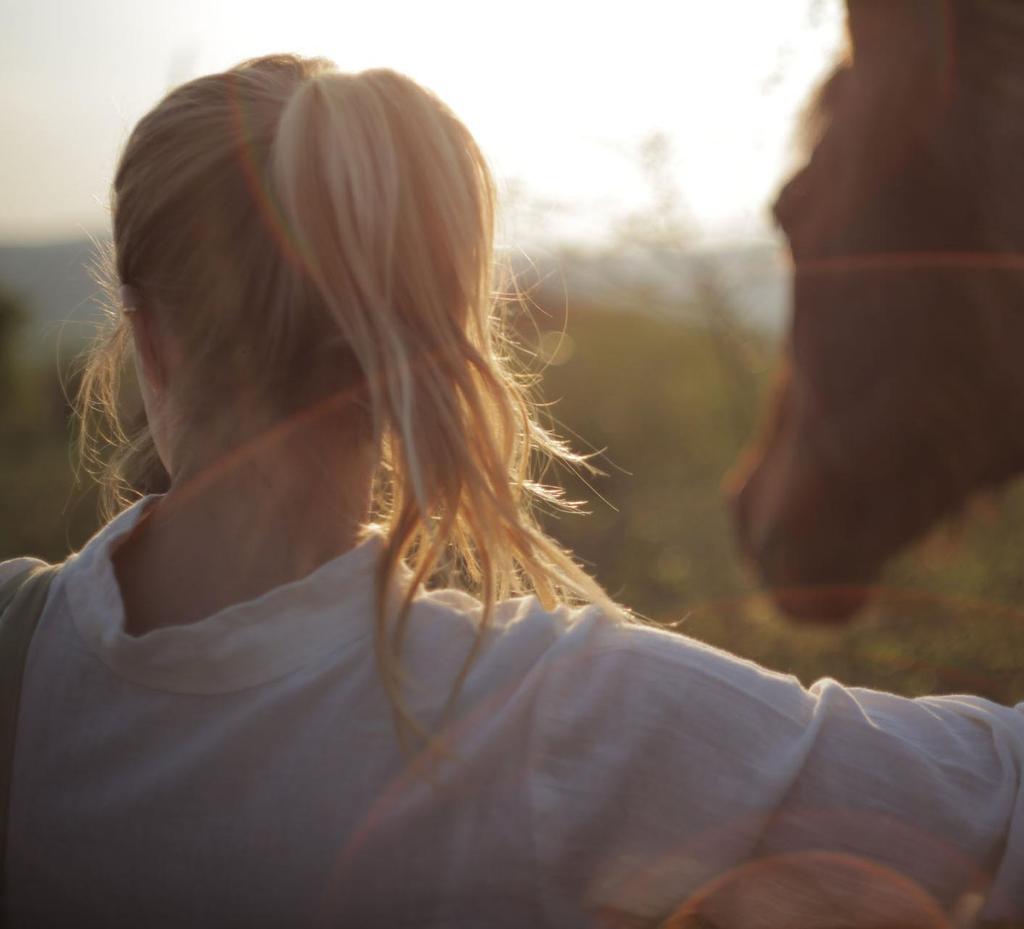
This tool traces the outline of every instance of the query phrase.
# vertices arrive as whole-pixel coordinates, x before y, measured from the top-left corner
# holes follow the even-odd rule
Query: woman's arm
[[[661,917],[731,875],[739,875],[746,862],[779,862],[781,856],[832,854],[833,883],[867,872],[879,887],[920,887],[920,899],[949,914],[984,897],[987,918],[1024,919],[1024,712],[972,697],[909,699],[822,681],[807,690],[794,678],[773,673],[681,636],[640,628],[614,628],[594,612],[579,622],[557,650],[541,705],[532,791],[537,852],[554,921],[578,905],[588,911],[610,909],[651,919]]]

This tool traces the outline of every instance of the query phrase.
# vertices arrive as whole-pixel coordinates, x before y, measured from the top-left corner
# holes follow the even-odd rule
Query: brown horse
[[[788,613],[809,618],[841,619],[854,612],[883,563],[980,490],[994,488],[1024,469],[1024,2],[1008,0],[847,0],[849,49],[813,98],[802,126],[808,161],[784,186],[773,209],[793,257],[793,308],[786,363],[762,437],[747,453],[736,472],[735,505],[740,542]]]

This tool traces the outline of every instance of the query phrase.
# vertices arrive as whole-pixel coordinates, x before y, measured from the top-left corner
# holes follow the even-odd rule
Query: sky
[[[0,0],[0,243],[56,241],[105,231],[107,194],[117,157],[134,123],[175,84],[261,54],[284,51],[331,57],[344,71],[383,66],[401,70],[439,94],[471,128],[496,171],[506,206],[502,228],[506,240],[601,242],[622,234],[625,217],[643,215],[654,201],[642,153],[652,137],[663,139],[663,168],[693,244],[764,239],[771,234],[766,205],[794,157],[790,144],[794,119],[814,82],[828,66],[843,38],[842,0],[631,0],[627,4],[569,0],[366,2],[297,0]]]

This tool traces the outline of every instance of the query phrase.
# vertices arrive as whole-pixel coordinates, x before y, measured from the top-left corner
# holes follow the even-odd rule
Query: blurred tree
[[[0,287],[0,416],[5,416],[16,401],[16,389],[19,382],[18,369],[17,344],[19,333],[28,318],[25,309],[15,295]]]
[[[22,344],[23,328],[31,310],[9,290],[0,286],[0,560],[21,555],[32,555],[58,561],[89,536],[97,524],[93,493],[77,487],[69,446],[69,407],[65,399],[65,378],[62,371],[30,358]]]

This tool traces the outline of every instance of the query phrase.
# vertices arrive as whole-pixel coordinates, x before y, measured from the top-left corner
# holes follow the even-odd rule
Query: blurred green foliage
[[[71,412],[66,393],[71,376],[66,369],[44,364],[21,350],[20,333],[28,312],[11,292],[0,290],[0,479],[4,490],[0,497],[0,560],[27,554],[53,561],[62,559],[86,540],[96,526],[95,492],[77,479],[71,448]]]
[[[579,450],[602,450],[591,459],[603,476],[556,475],[570,499],[587,500],[587,517],[553,514],[547,526],[596,573],[615,597],[645,615],[660,617],[680,615],[692,604],[736,595],[751,588],[734,556],[731,526],[720,488],[725,475],[743,447],[755,422],[756,396],[732,378],[717,334],[710,328],[647,315],[635,308],[615,309],[592,307],[571,309],[565,339],[573,348],[563,364],[549,365],[543,373],[543,394],[553,430],[564,433]],[[744,345],[728,347],[754,359],[771,356],[767,340],[750,336]]]

